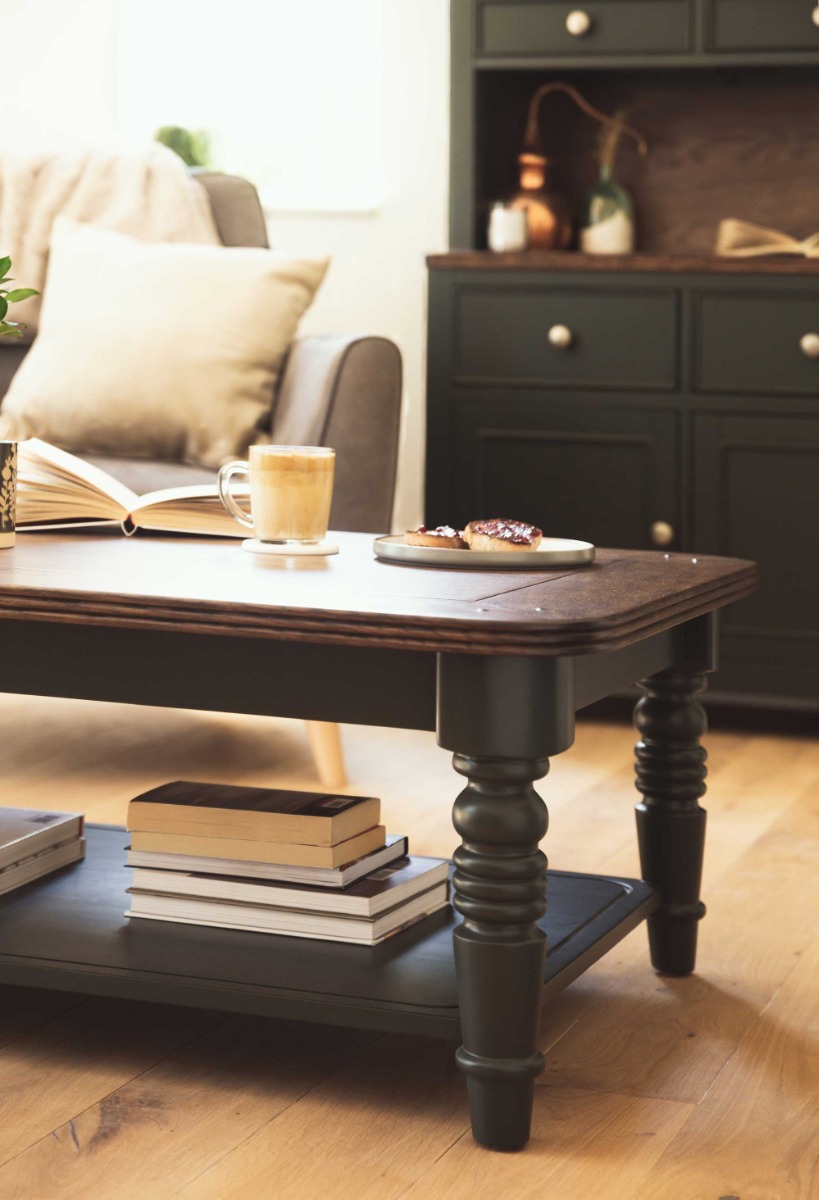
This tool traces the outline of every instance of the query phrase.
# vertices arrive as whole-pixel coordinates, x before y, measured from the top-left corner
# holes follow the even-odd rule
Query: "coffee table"
[[[514,1150],[528,1141],[534,1077],[544,1069],[536,1038],[541,1005],[647,918],[652,962],[657,971],[683,975],[694,968],[705,816],[698,802],[705,790],[704,712],[697,698],[716,663],[716,611],[754,590],[758,569],[749,561],[604,549],[592,566],[539,573],[441,570],[376,562],[370,535],[341,534],[339,557],[291,564],[244,554],[235,542],[86,533],[20,536],[16,550],[0,553],[0,655],[3,689],[13,692],[433,730],[467,783],[454,805],[454,824],[463,842],[454,855],[453,912],[442,912],[373,949],[222,930],[125,920],[124,830],[91,827],[86,861],[0,900],[0,983],[46,987],[458,1039],[457,1062],[467,1079],[474,1137],[488,1146]],[[533,788],[554,755],[571,747],[577,709],[643,679],[637,711],[637,822],[643,881],[550,872],[546,914],[545,806]]]

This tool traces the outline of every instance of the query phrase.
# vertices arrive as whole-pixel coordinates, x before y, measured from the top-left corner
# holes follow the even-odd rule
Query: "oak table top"
[[[0,618],[138,629],[159,629],[341,645],[493,655],[557,656],[616,650],[749,595],[758,584],[758,567],[747,560],[654,551],[600,549],[593,565],[544,571],[470,571],[391,564],[374,559],[371,534],[340,533],[340,555],[325,559],[282,560],[245,554],[236,540],[153,536],[126,537],[109,529],[78,532],[18,534],[17,547],[0,553]]]

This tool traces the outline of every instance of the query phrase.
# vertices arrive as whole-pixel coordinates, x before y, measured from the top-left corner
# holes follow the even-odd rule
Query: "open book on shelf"
[[[118,522],[127,534],[137,529],[241,537],[248,537],[247,531],[226,512],[219,499],[216,484],[187,486],[165,489],[139,496],[106,472],[80,458],[37,438],[31,438],[18,444],[17,529],[44,529]],[[238,485],[234,494],[243,495],[243,489]]]

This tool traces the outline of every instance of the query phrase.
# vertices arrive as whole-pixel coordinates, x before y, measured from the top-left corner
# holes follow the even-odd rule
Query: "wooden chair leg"
[[[313,721],[306,721],[308,735],[318,775],[322,786],[329,789],[343,788],[347,783],[339,725],[332,723]]]

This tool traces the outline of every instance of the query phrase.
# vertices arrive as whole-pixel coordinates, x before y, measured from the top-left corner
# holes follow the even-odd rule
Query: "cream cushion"
[[[61,218],[55,222],[38,335],[11,384],[1,410],[17,438],[37,436],[73,451],[194,462],[214,467],[243,452],[269,422],[278,375],[299,322],[324,277],[329,260],[286,260],[270,250],[173,243],[145,244],[127,235]]]

